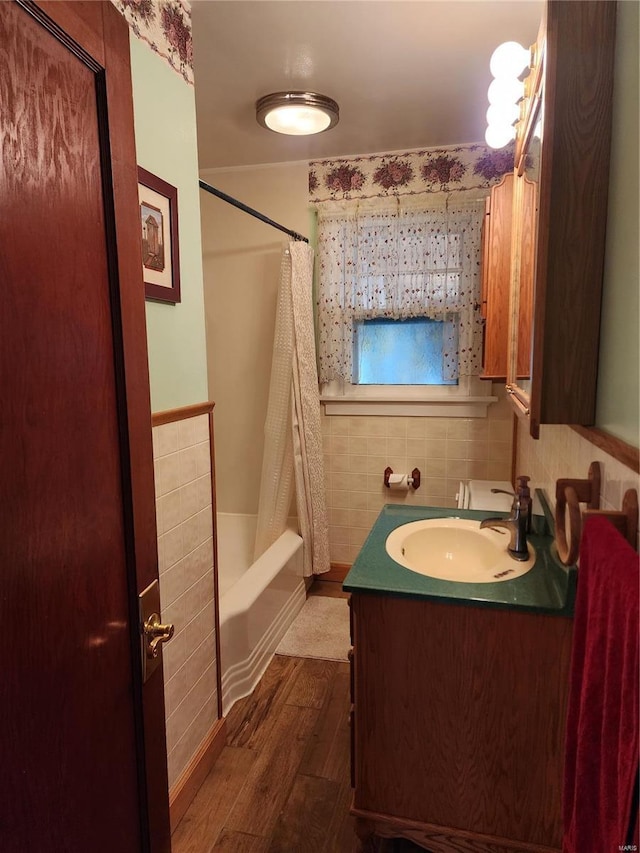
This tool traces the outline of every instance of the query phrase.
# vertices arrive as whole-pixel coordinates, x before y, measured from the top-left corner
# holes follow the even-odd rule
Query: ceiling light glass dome
[[[310,135],[322,132],[335,126],[339,119],[339,108],[337,103],[329,97],[315,93],[303,92],[280,92],[267,95],[259,99],[256,104],[256,119],[261,126],[276,132],[289,135]]]

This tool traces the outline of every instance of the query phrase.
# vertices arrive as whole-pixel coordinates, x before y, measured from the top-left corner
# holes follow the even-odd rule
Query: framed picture
[[[143,276],[146,298],[175,304],[181,302],[178,233],[177,189],[145,169],[138,167],[138,184],[143,260]]]

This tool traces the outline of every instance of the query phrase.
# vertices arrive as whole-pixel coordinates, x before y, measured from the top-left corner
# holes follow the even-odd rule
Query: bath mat
[[[346,661],[350,646],[349,627],[349,615],[347,599],[318,596],[310,596],[305,603],[275,651],[279,655]]]

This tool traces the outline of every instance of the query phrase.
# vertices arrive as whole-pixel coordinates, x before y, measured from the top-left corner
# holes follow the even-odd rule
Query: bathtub
[[[227,714],[234,702],[250,693],[262,676],[272,657],[277,646],[305,601],[306,593],[302,570],[302,538],[291,528],[287,529],[259,559],[252,563],[257,516],[218,512],[217,518],[218,575],[220,623],[220,655],[223,714]]]

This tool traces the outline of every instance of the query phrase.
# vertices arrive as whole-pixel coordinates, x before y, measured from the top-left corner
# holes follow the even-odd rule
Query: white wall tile
[[[180,495],[179,490],[175,490],[158,497],[156,504],[157,521],[159,534],[167,532],[178,525],[181,521]]]
[[[196,517],[198,520],[198,546],[204,543],[213,536],[213,529],[211,509],[208,508],[199,512]]]
[[[191,447],[196,444],[195,435],[195,427],[193,418],[189,418],[178,421],[178,447],[180,450]]]
[[[178,448],[178,428],[176,422],[157,426],[153,428],[152,433],[154,459],[176,452]]]
[[[209,445],[210,437],[209,414],[202,414],[191,419],[193,426],[193,430],[194,442],[197,444],[205,442]]]
[[[185,485],[196,479],[198,475],[197,466],[197,462],[198,454],[196,445],[178,451],[179,467],[179,486]]]
[[[602,508],[621,510],[623,494],[627,488],[634,488],[640,491],[640,476],[567,426],[559,425],[545,425],[541,427],[539,440],[532,439],[528,434],[525,424],[518,424],[518,435],[517,472],[531,476],[530,488],[543,488],[552,507],[555,508],[555,484],[558,479],[564,478],[587,479],[589,466],[594,461],[600,462],[602,477]]]
[[[173,677],[165,680],[164,690],[165,702],[165,712],[167,717],[171,716],[175,710],[182,702],[187,695],[188,689],[187,670],[186,666],[182,666],[177,671]]]
[[[182,559],[185,552],[183,545],[183,525],[179,525],[163,533],[164,553],[164,559],[166,570],[175,565],[178,561]]]
[[[346,453],[329,457],[329,470],[333,472],[351,472],[350,457]]]
[[[165,683],[174,676],[177,672],[184,664],[186,660],[186,640],[184,632],[174,636],[170,641],[163,646],[162,656],[163,654],[163,673]]]
[[[426,438],[426,427],[425,425],[426,419],[419,417],[412,417],[408,419],[406,430],[406,435],[407,439],[422,439]]]
[[[349,532],[350,528],[346,526],[342,527],[333,525],[329,525],[329,533],[330,541],[338,545],[349,544]]]
[[[510,479],[513,414],[503,390],[494,385],[493,391],[499,398],[499,403],[489,406],[487,419],[462,418],[338,416],[322,418],[323,430],[330,440],[324,443],[331,559],[336,562],[351,562],[358,550],[356,544],[371,527],[384,503],[403,503],[409,505],[435,504],[439,506],[454,507],[460,479],[494,477],[498,479]],[[383,487],[383,473],[388,465],[397,473],[409,473],[415,466],[421,470],[422,484],[419,490],[402,493],[391,492]]]
[[[465,459],[447,459],[445,466],[445,475],[447,479],[452,479],[463,480],[469,478],[469,462]]]
[[[166,609],[171,605],[184,593],[185,587],[185,559],[181,559],[171,568],[160,575],[159,584],[161,605],[163,612],[163,617],[166,618]]]
[[[432,438],[427,438],[426,451],[427,459],[432,458],[437,458],[441,459],[447,457],[447,448],[448,442],[442,439]]]
[[[424,418],[424,427],[425,437],[429,439],[445,439],[447,431],[447,420],[442,418]]]
[[[215,631],[211,631],[194,650],[187,660],[185,668],[189,678],[189,683],[195,683],[200,676],[209,666],[216,666]]]
[[[211,456],[208,442],[195,445],[196,471],[196,476],[200,477],[211,473]]]
[[[180,521],[184,521],[196,515],[203,507],[200,502],[200,491],[199,480],[196,479],[182,486],[179,491],[178,514]]]
[[[406,444],[406,453],[408,458],[417,459],[425,458],[427,444],[425,439],[407,439]]]
[[[348,472],[342,473],[332,473],[327,476],[329,476],[330,488],[334,490],[348,490],[352,488],[355,482],[353,473]]]
[[[499,475],[496,473],[490,473],[489,463],[485,461],[469,461],[467,464],[469,478],[478,479],[510,479],[510,473],[506,477]],[[509,465],[509,469],[510,471],[511,461],[509,458],[508,462],[503,463]]]
[[[176,783],[200,745],[204,740],[214,724],[217,717],[217,703],[215,692],[205,702],[191,722],[185,729],[181,737],[177,742],[174,748],[169,754],[169,783],[171,787]]]
[[[452,418],[448,420],[446,427],[446,438],[456,440],[464,440],[470,437],[467,419],[461,418],[460,419]]]
[[[185,631],[186,637],[186,651],[189,657],[208,636],[215,624],[215,615],[213,601],[208,601],[202,608],[191,620],[186,627]]]
[[[203,476],[197,478],[198,504],[199,509],[203,509],[212,505],[212,483],[211,472],[209,471]]]
[[[208,415],[202,415],[154,428],[154,462],[162,618],[176,625],[174,637],[163,649],[168,756],[170,784],[174,784],[217,718],[217,705],[214,619],[213,532],[211,493],[211,474]]]
[[[202,542],[200,535],[200,528],[199,515],[197,514],[185,520],[181,526],[183,531],[184,543],[184,549],[185,553],[189,553],[195,550]]]
[[[156,495],[163,495],[178,488],[181,484],[180,475],[180,466],[178,452],[158,458],[155,463],[155,471]]]
[[[214,586],[212,573],[208,572],[193,585],[184,593],[185,603],[185,611],[189,621],[196,617],[204,608],[212,603],[214,599]],[[214,625],[212,620],[211,627],[213,631]]]

